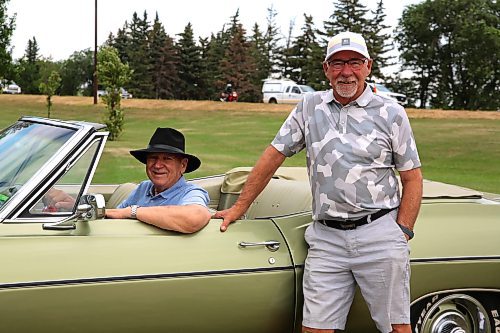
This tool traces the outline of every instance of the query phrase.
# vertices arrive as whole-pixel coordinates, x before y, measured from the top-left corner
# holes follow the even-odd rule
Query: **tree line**
[[[277,12],[271,7],[267,10],[266,25],[261,27],[256,23],[247,31],[241,22],[238,11],[223,25],[221,30],[206,37],[194,38],[192,21],[188,23],[182,32],[174,36],[168,35],[157,14],[151,21],[146,12],[139,16],[136,12],[116,33],[111,33],[102,47],[112,47],[116,49],[121,62],[128,65],[131,70],[131,76],[126,88],[136,97],[162,99],[217,99],[226,84],[231,83],[240,95],[240,101],[260,102],[262,81],[269,77],[286,77],[319,90],[328,88],[321,66],[329,38],[339,32],[347,30],[360,33],[365,37],[374,65],[370,79],[384,82],[395,91],[406,93],[411,104],[420,107],[430,107],[450,109],[482,109],[495,110],[499,108],[500,55],[500,6],[496,0],[426,0],[406,8],[393,32],[385,23],[386,18],[384,0],[379,0],[372,11],[359,0],[337,0],[332,2],[332,13],[319,29],[312,16],[304,14],[304,23],[298,34],[294,35],[294,21],[290,22],[287,33],[282,33],[276,23]],[[53,71],[57,71],[61,79],[57,94],[64,95],[91,94],[93,75],[93,52],[89,49],[74,52],[67,60],[56,62],[40,57],[36,38],[29,39],[23,58],[14,61],[9,51],[10,37],[15,28],[15,16],[8,17],[6,13],[7,0],[0,0],[0,79],[17,81],[25,93],[40,94],[40,83],[48,79]],[[401,72],[385,76],[381,70],[396,63],[401,64]],[[414,75],[408,77],[400,74],[406,69]],[[394,49],[399,50],[399,59],[394,56]]]

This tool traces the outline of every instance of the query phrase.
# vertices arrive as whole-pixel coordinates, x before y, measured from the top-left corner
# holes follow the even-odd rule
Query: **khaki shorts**
[[[409,281],[410,277],[409,256],[410,249],[403,232],[396,223],[397,209],[368,224],[352,230],[340,230],[328,227],[316,222],[310,225],[306,231],[305,238],[310,246],[305,264],[303,286],[304,297],[303,326],[320,329],[344,329],[351,304],[354,296],[356,285],[359,286],[377,328],[382,332],[392,332],[391,324],[410,324],[410,310]]]

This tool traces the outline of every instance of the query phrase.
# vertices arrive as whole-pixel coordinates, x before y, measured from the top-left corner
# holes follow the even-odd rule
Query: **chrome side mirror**
[[[105,214],[105,200],[102,194],[86,194],[81,197],[75,213],[72,215],[60,221],[52,223],[44,223],[41,227],[45,230],[72,230],[76,229],[75,221],[87,221],[104,218]]]

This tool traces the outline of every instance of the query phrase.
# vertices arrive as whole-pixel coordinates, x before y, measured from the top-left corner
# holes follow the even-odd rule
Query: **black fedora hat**
[[[149,153],[169,153],[181,155],[189,159],[185,173],[191,172],[199,168],[201,161],[196,156],[185,153],[185,139],[182,133],[172,128],[157,128],[150,140],[148,147],[144,149],[134,150],[130,151],[130,154],[134,156],[138,160],[146,165],[147,155]]]

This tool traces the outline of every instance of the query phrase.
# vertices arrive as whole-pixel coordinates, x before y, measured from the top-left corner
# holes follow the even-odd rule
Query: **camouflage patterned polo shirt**
[[[362,95],[349,105],[343,106],[334,99],[332,90],[307,94],[287,118],[272,143],[275,148],[289,158],[306,147],[307,164],[313,198],[313,219],[355,219],[372,213],[380,209],[398,207],[400,202],[398,183],[394,169],[402,171],[410,170],[421,166],[413,134],[404,108],[394,101],[375,95],[367,86]]]

